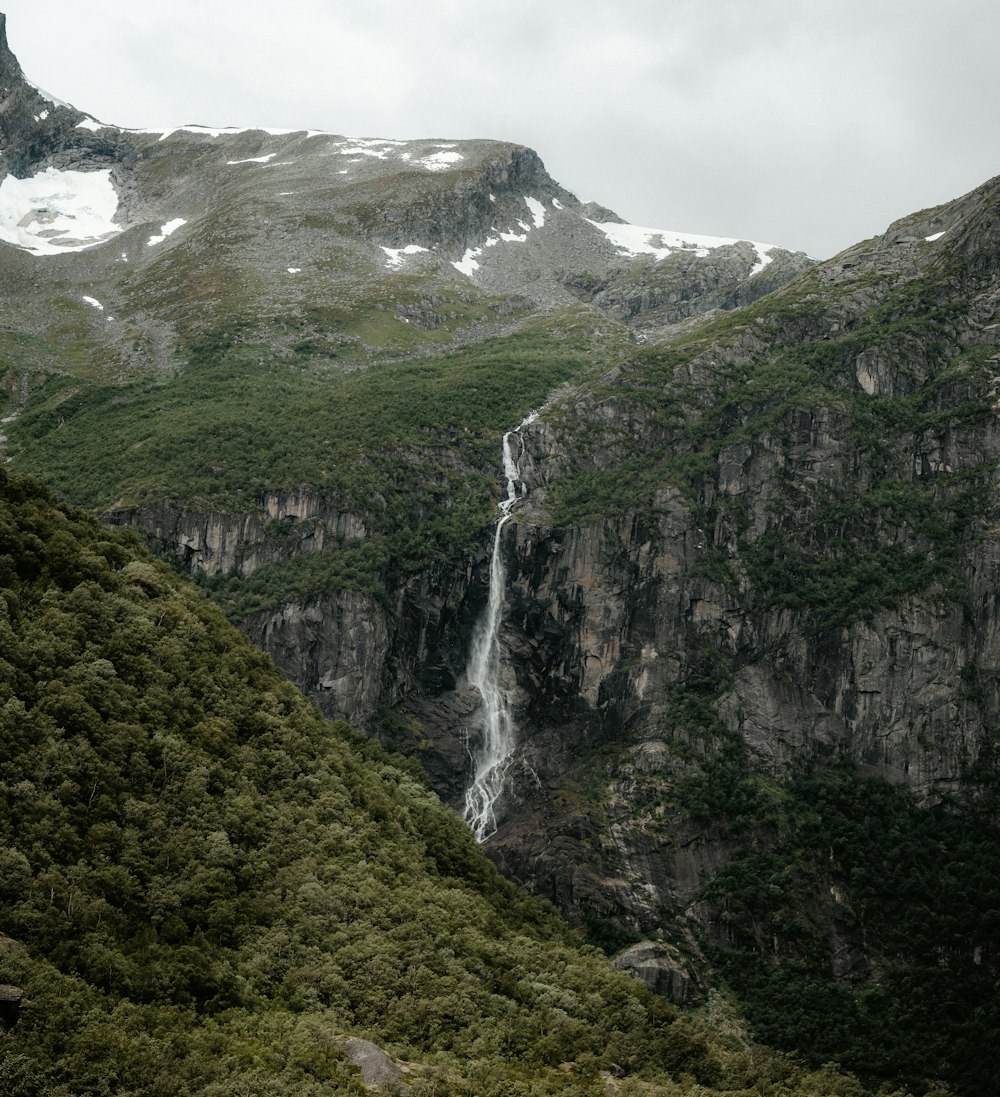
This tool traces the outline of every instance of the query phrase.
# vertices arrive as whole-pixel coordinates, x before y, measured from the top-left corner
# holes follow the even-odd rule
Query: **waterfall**
[[[512,514],[513,507],[527,492],[521,479],[519,465],[523,450],[522,428],[535,420],[538,412],[532,412],[517,428],[504,434],[502,447],[507,496],[498,505],[499,515],[494,532],[489,577],[489,593],[487,607],[475,628],[467,666],[467,678],[479,691],[481,698],[480,712],[481,740],[473,757],[475,769],[473,780],[466,792],[464,817],[480,843],[497,830],[494,807],[503,789],[515,745],[513,720],[507,693],[500,684],[501,661],[499,636],[503,615],[506,576],[501,549],[502,531]],[[516,438],[517,456],[513,453],[513,442]]]

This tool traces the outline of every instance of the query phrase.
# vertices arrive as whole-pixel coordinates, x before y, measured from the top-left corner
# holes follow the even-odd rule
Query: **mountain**
[[[503,872],[554,903],[624,968],[667,995],[704,1003],[721,985],[738,997],[757,1033],[820,1064],[833,1058],[877,1081],[923,1088],[941,1079],[968,1096],[991,1091],[998,977],[996,501],[997,179],[950,204],[909,216],[824,264],[767,245],[637,228],[563,190],[530,149],[496,142],[412,142],[187,126],[164,134],[123,131],[58,103],[42,107],[4,46],[1,117],[9,135],[0,200],[4,443],[8,460],[114,525],[129,525],[198,582],[321,710],[420,760],[438,794],[468,819]]]

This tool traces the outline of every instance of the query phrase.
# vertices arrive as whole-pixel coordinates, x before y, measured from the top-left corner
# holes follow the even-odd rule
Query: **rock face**
[[[403,1072],[383,1050],[370,1041],[355,1037],[349,1037],[342,1042],[349,1061],[360,1070],[363,1084],[367,1087],[391,1093],[405,1093],[409,1088],[403,1080]]]
[[[656,992],[675,1001],[698,1005],[704,1001],[704,989],[692,975],[679,951],[670,946],[654,942],[643,942],[625,950],[613,959],[614,966],[635,976]]]
[[[367,533],[364,523],[358,516],[337,508],[318,494],[304,489],[298,491],[261,493],[255,510],[241,513],[224,510],[207,511],[166,503],[112,512],[105,516],[109,524],[131,526],[146,532],[162,555],[174,557],[187,571],[206,576],[233,574],[247,579],[262,566],[302,556],[317,555],[332,544],[363,539]]]
[[[642,338],[661,338],[689,319],[714,309],[728,310],[748,304],[785,284],[791,277],[811,267],[814,263],[803,254],[773,248],[768,266],[752,274],[759,263],[757,250],[748,241],[739,241],[714,250],[706,257],[690,253],[676,254],[658,262],[635,263],[609,272],[602,277],[590,275],[567,275],[564,285],[582,300],[632,325]]]
[[[287,602],[276,610],[253,615],[244,622],[244,629],[255,643],[270,653],[280,668],[331,718],[359,722],[373,713],[386,694],[386,667],[389,651],[389,626],[385,611],[370,598],[355,591],[344,591],[333,596],[311,600],[305,603]]]
[[[998,305],[997,180],[980,191],[822,266],[809,281],[712,337],[692,338],[679,350],[652,348],[584,393],[572,393],[525,429],[528,501],[503,537],[508,587],[502,642],[521,740],[499,831],[487,846],[504,871],[575,916],[612,916],[645,933],[682,918],[725,940],[717,910],[700,897],[734,850],[730,836],[675,809],[691,774],[736,748],[752,771],[778,782],[805,767],[849,759],[865,772],[906,788],[930,808],[993,771],[991,729],[1000,726],[1000,545],[996,496],[1000,451],[996,412]],[[423,729],[420,753],[434,774],[459,755],[468,695],[459,673],[453,692],[404,702]],[[832,967],[846,977],[866,961],[836,901],[827,898]],[[628,959],[641,978],[671,984],[652,952]],[[454,783],[438,782],[439,790],[460,806]]]
[[[9,171],[16,175],[22,174],[26,166],[49,149],[59,146],[64,133],[84,117],[82,112],[69,105],[49,99],[26,79],[16,58],[9,48],[6,33],[6,15],[0,12],[0,176]]]

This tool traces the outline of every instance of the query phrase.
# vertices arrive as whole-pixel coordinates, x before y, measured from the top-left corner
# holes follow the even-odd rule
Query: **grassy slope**
[[[555,917],[499,878],[462,826],[416,780],[342,725],[328,725],[194,588],[145,555],[129,538],[107,532],[29,483],[0,472],[0,860],[0,929],[25,946],[0,938],[0,982],[24,986],[34,1005],[0,1042],[0,1079],[9,1097],[84,1094],[322,1094],[362,1092],[334,1037],[350,1033],[372,1037],[412,1064],[414,1094],[599,1094],[598,1069],[625,1072],[622,1093],[863,1094],[860,1086],[827,1070],[812,1074],[760,1049],[744,1050],[667,1005],[578,945]]]

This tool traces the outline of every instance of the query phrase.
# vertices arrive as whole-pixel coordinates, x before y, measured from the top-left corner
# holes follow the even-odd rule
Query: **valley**
[[[998,758],[1000,657],[997,386],[1000,378],[1000,181],[914,215],[822,263],[775,245],[633,226],[553,181],[534,150],[503,142],[358,138],[312,131],[119,130],[29,85],[4,39],[0,44],[0,414],[6,472],[31,477],[102,524],[71,517],[75,538],[138,548],[134,535],[217,604],[197,610],[224,647],[224,614],[315,707],[273,677],[267,688],[309,725],[311,758],[329,733],[335,755],[374,760],[406,802],[360,796],[377,829],[400,817],[408,842],[440,842],[433,871],[485,884],[501,920],[508,904],[548,927],[551,914],[496,877],[488,863],[559,913],[635,981],[607,983],[610,1002],[656,1028],[664,1001],[641,996],[639,983],[709,1018],[733,1009],[753,1038],[800,1057],[807,1073],[833,1061],[862,1080],[834,1084],[979,1097],[997,1075]],[[397,987],[378,1009],[350,995],[355,1026],[403,1048],[445,1048],[448,1020],[428,1017],[421,1037],[383,1021],[409,993]],[[682,1062],[657,1092],[683,1092],[680,1073],[726,1092],[746,1092],[760,1080],[731,1067],[728,1048],[700,1073]],[[604,1054],[582,1020],[572,1039],[554,1038],[545,1068]],[[19,575],[34,606],[55,565],[45,556]],[[206,709],[183,735],[227,737],[219,711]],[[106,979],[109,992],[131,997],[138,973]],[[489,959],[495,993],[518,996]],[[785,1093],[827,1084],[802,1073]],[[168,1000],[224,1003],[208,990]],[[34,915],[0,928],[23,939]],[[532,1058],[528,1015],[517,1055]],[[655,1072],[652,1051],[627,1073]],[[435,904],[433,880],[415,904]]]

